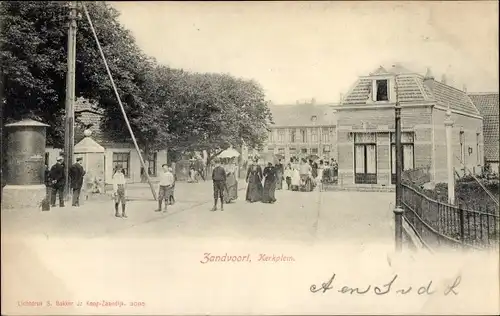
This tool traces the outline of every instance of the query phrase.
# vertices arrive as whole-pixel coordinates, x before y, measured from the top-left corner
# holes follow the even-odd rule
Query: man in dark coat
[[[76,159],[76,163],[72,165],[69,171],[71,190],[72,188],[72,206],[80,206],[79,203],[79,199],[81,191],[83,184],[83,180],[85,173],[85,172],[82,166],[82,159],[81,157]]]
[[[51,206],[55,208],[57,193],[59,196],[59,206],[64,208],[64,198],[65,176],[65,171],[63,163],[64,157],[58,157],[56,164],[53,165],[49,173],[49,177],[51,182],[52,189],[51,194]]]
[[[215,167],[212,173],[214,200],[214,205],[212,211],[217,211],[217,204],[219,197],[221,202],[221,211],[223,211],[224,191],[226,187],[226,173],[225,169],[221,166],[220,162],[217,158],[215,161]]]

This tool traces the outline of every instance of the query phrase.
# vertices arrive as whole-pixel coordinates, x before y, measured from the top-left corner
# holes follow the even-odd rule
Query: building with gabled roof
[[[95,148],[104,148],[103,157],[98,161],[92,157],[91,162],[84,161],[84,166],[91,169],[94,162],[102,171],[93,174],[102,174],[101,181],[108,184],[111,179],[114,167],[119,164],[125,169],[127,181],[131,183],[144,182],[145,178],[140,161],[139,156],[128,134],[121,139],[113,138],[101,128],[101,124],[104,113],[102,109],[84,99],[80,98],[75,102],[75,159],[79,156],[78,152],[79,148],[87,150],[89,142],[84,133],[88,128],[92,133],[90,137]],[[142,156],[145,162],[151,179],[155,181],[162,164],[167,163],[167,149],[156,152],[150,153],[149,157]],[[57,157],[64,150],[59,148],[54,148],[48,147],[46,150],[46,164],[50,166],[54,164]]]
[[[268,135],[267,143],[263,150],[259,154],[269,159],[273,156],[280,157],[288,162],[291,157],[300,157],[317,156],[321,158],[329,159],[335,157],[335,125],[330,105],[326,104],[317,104],[313,98],[310,102],[297,102],[296,104],[276,105],[270,105],[269,107],[272,114],[274,124],[271,125]]]
[[[500,105],[498,92],[493,93],[489,92],[487,93],[469,93],[469,96],[483,117],[484,158],[486,163],[489,164],[492,171],[499,173],[499,109]]]
[[[345,185],[368,186],[392,186],[395,182],[395,110],[396,100],[401,104],[402,139],[404,156],[403,169],[425,169],[431,182],[445,182],[447,177],[446,158],[446,145],[444,121],[447,109],[451,110],[453,122],[454,164],[458,174],[464,173],[466,168],[478,173],[483,165],[483,119],[480,113],[466,92],[435,80],[430,70],[424,75],[409,70],[398,64],[387,67],[381,66],[368,75],[359,77],[340,103],[332,107],[336,113],[338,162],[339,170],[339,182]]]

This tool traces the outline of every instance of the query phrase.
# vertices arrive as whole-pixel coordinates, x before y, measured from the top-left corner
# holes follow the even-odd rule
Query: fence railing
[[[404,210],[404,217],[424,243],[431,247],[440,246],[446,246],[472,248],[480,249],[483,248],[498,247],[500,236],[500,226],[498,213],[471,210],[441,202],[436,201],[427,197],[422,193],[411,187],[403,184],[402,187],[402,202]]]

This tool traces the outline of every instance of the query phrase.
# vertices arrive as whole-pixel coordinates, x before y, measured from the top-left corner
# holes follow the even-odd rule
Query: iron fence
[[[430,246],[446,246],[472,248],[480,249],[483,248],[498,247],[500,236],[500,227],[498,211],[494,210],[481,211],[471,210],[464,207],[436,201],[427,197],[423,194],[415,189],[403,184],[402,187],[402,202],[404,210],[404,217],[410,225],[423,241]]]

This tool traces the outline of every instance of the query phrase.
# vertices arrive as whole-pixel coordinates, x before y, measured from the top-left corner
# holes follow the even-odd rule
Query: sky
[[[314,99],[319,103],[337,102],[342,94],[346,94],[359,76],[367,75],[380,66],[397,63],[424,75],[428,67],[438,81],[444,73],[449,84],[461,89],[466,85],[468,92],[483,92],[498,91],[498,1],[446,2],[298,2],[142,2],[108,2],[121,12],[120,21],[135,37],[138,44],[147,54],[156,58],[158,62],[171,67],[200,72],[228,73],[234,76],[257,80],[265,90],[267,98],[276,104],[285,104]]]

